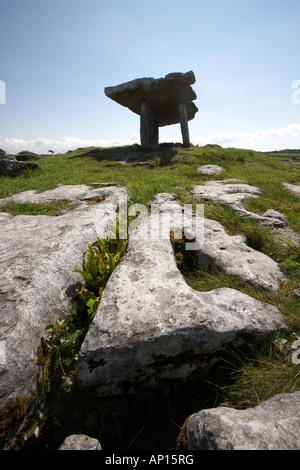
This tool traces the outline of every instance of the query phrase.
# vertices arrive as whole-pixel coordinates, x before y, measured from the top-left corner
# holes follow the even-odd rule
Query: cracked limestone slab
[[[82,278],[79,273],[75,273],[74,269],[82,269],[89,241],[94,242],[98,235],[103,238],[109,220],[115,221],[116,207],[125,195],[123,188],[105,188],[106,199],[101,203],[90,205],[80,205],[74,210],[56,217],[43,215],[33,216],[19,215],[15,217],[3,212],[0,213],[0,349],[2,353],[0,363],[0,409],[20,396],[27,395],[34,391],[38,379],[37,348],[41,343],[41,338],[45,336],[44,329],[49,324],[66,317],[70,310],[75,291],[80,285]],[[74,186],[61,188],[37,195],[45,201],[54,198],[66,197],[80,202],[86,195],[86,191],[95,194],[91,189]]]
[[[214,362],[213,356],[223,347],[235,341],[243,334],[253,335],[269,333],[286,327],[281,314],[274,306],[259,301],[233,289],[222,288],[207,292],[198,292],[189,287],[176,265],[168,231],[161,237],[159,218],[163,212],[146,217],[130,236],[127,253],[110,278],[103,293],[98,310],[82,345],[79,356],[77,373],[79,382],[82,387],[90,387],[99,395],[115,395],[133,392],[141,387],[156,388],[163,380],[188,380],[193,374],[206,373]],[[179,209],[176,213],[173,228],[177,227],[176,218],[179,213]]]
[[[231,274],[258,288],[271,291],[275,291],[279,288],[280,282],[287,279],[286,275],[280,265],[271,258],[264,254],[249,247],[246,243],[245,237],[240,235],[234,236],[228,235],[222,225],[216,221],[208,219],[204,219],[204,241],[202,246],[198,251],[198,258],[200,263],[207,267],[209,266],[214,269],[222,269]]]
[[[219,222],[205,218],[199,218],[198,222],[203,221],[203,223],[196,223],[191,220],[185,220],[183,216],[183,207],[176,201],[177,197],[175,194],[161,193],[156,195],[153,202],[154,206],[158,205],[161,212],[169,211],[174,213],[175,217],[174,223],[178,226],[185,224],[185,229],[189,234],[190,241],[195,237],[198,241],[198,247],[195,242],[195,249],[198,254],[198,258],[200,263],[205,266],[214,269],[223,269],[228,273],[236,276],[246,282],[258,288],[273,291],[278,289],[280,282],[287,279],[285,274],[281,266],[268,256],[248,246],[246,238],[242,235],[232,236],[228,235],[224,228]],[[273,210],[267,215],[274,216]]]
[[[270,209],[262,215],[259,215],[245,209],[243,205],[245,203],[251,198],[258,198],[262,193],[261,189],[244,183],[240,183],[230,182],[230,180],[223,180],[221,181],[210,181],[202,186],[198,185],[194,186],[192,193],[196,199],[200,199],[204,201],[212,200],[217,203],[226,204],[230,206],[235,210],[243,217],[247,217],[260,222],[273,228],[286,228],[287,220],[284,215],[276,211]]]
[[[107,196],[116,192],[115,184],[109,187],[96,188],[86,185],[58,185],[55,189],[45,191],[40,193],[34,190],[25,191],[6,198],[0,199],[0,209],[2,204],[9,202],[28,203],[26,202],[35,203],[44,203],[61,200],[67,200],[75,203],[82,204],[90,200],[99,196]],[[93,183],[93,185],[97,185],[97,183]]]
[[[245,210],[242,204],[250,198],[257,198],[262,192],[260,189],[245,183],[226,183],[223,181],[209,181],[203,186],[198,185],[194,186],[192,193],[196,198],[205,201],[211,200],[215,202],[227,204],[233,206],[237,210],[247,214],[253,214]]]

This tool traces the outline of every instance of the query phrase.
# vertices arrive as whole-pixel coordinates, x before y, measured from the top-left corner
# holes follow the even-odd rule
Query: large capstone
[[[188,121],[193,119],[198,109],[193,102],[196,98],[196,94],[190,85],[196,82],[194,72],[190,71],[186,73],[171,73],[160,79],[148,78],[144,78],[136,79],[116,86],[104,88],[105,93],[108,97],[137,114],[141,117],[140,133],[141,135],[141,145],[147,147],[158,144],[158,128],[169,125],[180,123],[184,146],[190,146],[188,126]]]

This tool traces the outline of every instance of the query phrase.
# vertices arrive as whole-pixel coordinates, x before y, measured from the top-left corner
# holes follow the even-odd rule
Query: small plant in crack
[[[85,270],[75,270],[83,276],[85,282],[78,294],[81,301],[86,305],[88,315],[93,316],[98,307],[101,296],[109,278],[125,253],[127,246],[127,240],[121,239],[119,237],[118,225],[116,237],[117,238],[97,239],[96,243],[88,243],[87,260]]]
[[[77,367],[78,357],[81,345],[97,310],[103,291],[110,276],[126,252],[127,240],[119,238],[119,228],[117,222],[116,227],[112,227],[116,236],[115,238],[97,239],[96,243],[89,243],[87,252],[86,263],[84,270],[75,270],[83,276],[84,282],[80,290],[78,290],[68,317],[47,326],[45,330],[47,337],[39,346],[37,364],[42,367],[42,378],[39,384],[39,394],[42,404],[43,426],[47,420],[46,416],[51,416],[51,408],[58,403],[64,403],[72,393],[76,395],[77,385]],[[31,425],[27,437],[28,438],[36,433]]]

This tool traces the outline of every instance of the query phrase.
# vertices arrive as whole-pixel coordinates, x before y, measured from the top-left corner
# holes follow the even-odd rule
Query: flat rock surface
[[[220,174],[225,171],[223,167],[216,165],[203,165],[198,168],[197,171],[198,174],[211,175],[216,175]]]
[[[226,288],[217,289],[210,292],[197,292],[188,286],[176,265],[168,230],[165,237],[158,234],[161,229],[159,214],[150,215],[131,234],[127,253],[110,278],[102,296],[98,310],[81,348],[78,364],[78,380],[83,387],[92,387],[100,395],[130,393],[138,386],[155,387],[162,380],[188,379],[192,374],[207,371],[213,354],[228,343],[234,342],[241,333],[262,334],[284,328],[284,323],[280,312],[272,305],[263,303],[235,290]],[[167,214],[168,208],[174,212],[175,202],[172,194],[169,199],[165,196],[154,200],[164,205],[162,214]],[[147,237],[149,226],[151,227],[151,238]],[[178,225],[175,219],[173,227]]]
[[[36,384],[38,371],[36,363],[37,357],[37,348],[41,343],[45,327],[50,323],[63,318],[68,314],[75,291],[82,279],[75,269],[82,269],[87,249],[88,243],[97,239],[97,235],[104,236],[108,221],[115,219],[116,206],[125,193],[120,187],[97,189],[98,194],[107,194],[106,198],[102,203],[90,205],[80,205],[74,210],[58,217],[44,216],[12,216],[6,213],[0,212],[0,346],[2,351],[0,391],[0,409],[20,395],[24,395],[33,391]],[[81,193],[82,187],[71,186],[58,188],[50,192],[37,195],[43,201],[62,197],[63,189],[63,198],[76,200],[79,196],[84,198],[87,191],[96,194],[88,187]],[[26,200],[36,201],[36,195],[27,191]],[[25,197],[23,192],[22,201]]]
[[[214,269],[222,269],[231,274],[258,288],[274,291],[278,289],[280,281],[286,279],[284,272],[280,265],[266,255],[249,247],[242,236],[229,236],[221,224],[214,220],[204,219],[204,241],[203,245],[198,252],[198,257],[201,264],[208,266]]]
[[[212,200],[216,202],[224,203],[229,204],[233,204],[246,202],[249,198],[254,197],[258,197],[262,192],[259,188],[249,185],[245,183],[229,183],[222,181],[209,181],[204,185],[198,185],[194,186],[192,192],[195,196],[204,200]]]
[[[0,199],[0,205],[12,201],[20,203],[45,203],[58,200],[67,200],[74,203],[84,204],[90,200],[100,196],[103,196],[115,193],[116,191],[113,185],[108,188],[93,188],[92,186],[84,185],[58,185],[58,187],[51,190],[47,190],[43,192],[39,192],[32,190],[21,192],[6,198]]]
[[[283,243],[299,243],[300,238],[298,234],[288,227],[288,220],[284,215],[272,209],[268,209],[263,215],[259,215],[246,209],[243,205],[246,202],[251,198],[256,198],[263,193],[260,189],[242,182],[238,182],[230,180],[223,180],[221,181],[209,181],[204,185],[198,185],[194,186],[192,193],[196,199],[204,201],[212,200],[217,203],[226,204],[230,206],[239,213],[240,217],[250,218],[270,227]]]
[[[300,391],[294,393],[275,396],[256,407],[244,410],[222,407],[204,410],[194,414],[189,419],[186,428],[186,435],[188,443],[188,450],[300,450]]]
[[[202,217],[198,221],[204,222],[196,224],[192,222],[185,227],[190,230],[190,239],[192,239],[192,234],[197,237],[199,247],[195,246],[200,263],[207,267],[215,269],[223,269],[228,273],[236,276],[246,282],[260,289],[275,291],[279,286],[280,281],[286,279],[286,275],[280,265],[266,255],[253,249],[247,245],[246,237],[241,235],[233,236],[228,235],[224,228],[219,222]],[[160,193],[155,196],[152,207],[159,206],[160,212],[172,212],[178,220],[178,225],[184,221],[183,211],[183,207],[178,204],[176,195],[168,193]],[[285,217],[276,211],[267,211],[265,216],[272,217]]]
[[[195,83],[195,74],[191,71],[186,73],[172,73],[167,75],[163,78],[156,79],[152,78],[140,78],[115,86],[105,88],[105,95],[139,115],[141,114],[141,102],[148,102],[159,126],[164,126],[172,124],[176,124],[180,122],[178,111],[178,104],[181,102],[187,105],[187,120],[193,119],[198,109],[193,102],[196,98],[196,94],[190,85]]]

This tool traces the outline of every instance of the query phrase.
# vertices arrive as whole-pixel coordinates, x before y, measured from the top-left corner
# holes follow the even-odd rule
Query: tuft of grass
[[[223,406],[227,406],[239,409],[251,408],[276,395],[286,393],[291,393],[300,390],[300,365],[292,362],[292,346],[296,336],[293,334],[286,336],[277,333],[271,336],[268,340],[258,346],[255,342],[251,344],[248,342],[244,351],[231,350],[226,352],[222,360],[221,368],[226,376],[231,378],[226,385],[217,385],[218,391],[223,400],[220,404]]]
[[[65,200],[59,200],[46,203],[31,203],[27,202],[25,203],[21,203],[13,201],[10,201],[4,204],[0,205],[0,212],[6,212],[14,216],[19,215],[41,215],[56,216],[60,215],[64,211],[69,211],[74,209],[77,207],[69,201]]]

